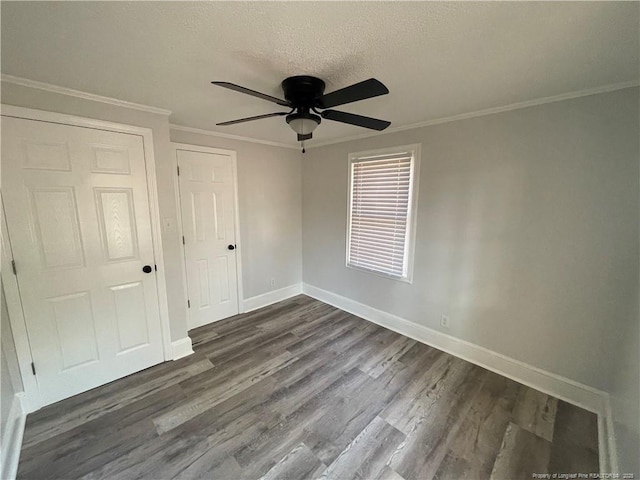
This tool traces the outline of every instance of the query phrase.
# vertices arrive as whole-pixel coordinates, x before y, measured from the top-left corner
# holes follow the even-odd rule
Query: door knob
[[[152,271],[152,267],[149,265],[145,265],[142,269],[143,272],[146,273],[151,273]]]
[[[237,247],[235,245],[231,244],[227,246],[228,250],[233,250]]]

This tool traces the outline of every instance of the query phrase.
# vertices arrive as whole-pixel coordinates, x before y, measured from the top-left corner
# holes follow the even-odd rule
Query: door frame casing
[[[204,146],[175,142],[171,142],[171,152],[174,164],[173,167],[174,189],[177,215],[178,231],[182,253],[182,276],[185,295],[184,302],[186,314],[188,321],[188,329],[191,329],[190,313],[187,303],[189,293],[188,289],[186,268],[185,245],[181,242],[184,235],[182,219],[182,205],[180,195],[180,190],[178,172],[178,161],[177,152],[181,150],[230,156],[232,165],[232,175],[234,194],[234,228],[236,247],[236,273],[238,313],[244,313],[243,281],[242,280],[242,245],[240,233],[239,199],[238,192],[237,161],[237,152],[233,150],[222,149]]]
[[[164,253],[161,234],[162,230],[159,208],[158,191],[156,177],[156,163],[153,145],[153,131],[149,128],[122,124],[77,116],[2,104],[0,108],[2,117],[7,117],[102,130],[111,132],[136,135],[142,137],[145,162],[147,193],[149,205],[154,261],[157,266],[156,283],[161,329],[164,361],[173,360],[170,332],[170,323],[164,261]],[[3,248],[2,256],[3,266],[1,273],[3,285],[7,286],[5,292],[11,325],[13,332],[20,369],[27,399],[27,413],[37,410],[43,406],[36,377],[31,372],[32,357],[17,279],[5,262],[11,262]],[[2,241],[10,245],[10,237]]]
[[[12,248],[8,234],[8,228],[4,211],[4,203],[0,194],[0,214],[2,218],[2,226],[1,245],[2,254],[0,274],[2,279],[2,288],[4,292],[9,321],[11,327],[21,380],[25,395],[23,405],[26,414],[39,409],[41,405],[39,389],[36,378],[32,373],[30,366],[32,359],[30,345],[27,332],[17,278],[12,271],[12,263],[13,257]]]

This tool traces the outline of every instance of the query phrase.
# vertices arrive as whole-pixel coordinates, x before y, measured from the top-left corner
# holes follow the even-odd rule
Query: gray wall
[[[609,390],[617,328],[626,322],[638,293],[638,88],[624,90],[311,149],[303,159],[303,281],[440,331],[440,313],[448,313],[451,327],[446,333],[551,372],[597,388]],[[345,234],[347,210],[347,159],[348,153],[412,143],[422,143],[414,280],[413,285],[345,268]]]
[[[276,147],[176,130],[171,130],[171,141],[237,151],[239,208],[244,297],[249,298],[276,289],[300,283],[302,276],[301,215],[301,169],[300,152],[296,149]],[[275,278],[276,285],[272,287],[269,280]]]

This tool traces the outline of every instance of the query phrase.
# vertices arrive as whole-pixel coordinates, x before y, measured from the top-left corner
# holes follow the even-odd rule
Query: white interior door
[[[188,295],[189,299],[189,328],[195,328],[234,315],[238,313],[238,298],[236,262],[237,253],[235,235],[235,185],[233,171],[233,158],[229,155],[176,148],[176,152],[179,171],[179,184]]]
[[[141,136],[45,122],[2,117],[2,190],[27,330],[42,402],[48,404],[106,383],[164,361],[155,271],[143,142]],[[151,266],[151,273],[142,272],[145,265]]]

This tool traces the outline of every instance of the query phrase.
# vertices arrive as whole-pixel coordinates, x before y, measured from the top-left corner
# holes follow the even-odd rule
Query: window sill
[[[410,274],[408,277],[400,277],[369,269],[349,264],[345,264],[346,268],[353,270],[370,274],[387,279],[396,281],[404,283],[412,284],[413,282]]]

